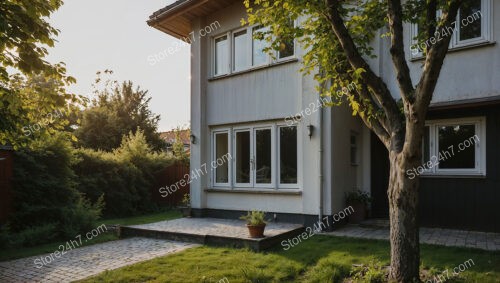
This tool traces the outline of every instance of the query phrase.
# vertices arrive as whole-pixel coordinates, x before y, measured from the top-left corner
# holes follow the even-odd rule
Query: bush
[[[123,139],[121,146],[112,153],[87,149],[80,149],[76,151],[77,161],[73,167],[78,179],[77,189],[94,202],[103,194],[106,205],[104,212],[105,217],[119,217],[157,210],[156,204],[152,201],[151,192],[155,184],[155,173],[171,164],[174,160],[163,153],[154,153],[148,145],[142,131],[138,131],[134,134],[131,133]]]
[[[29,147],[15,152],[13,192],[13,211],[8,220],[8,231],[3,231],[4,237],[7,233],[11,238],[18,238],[14,241],[10,241],[13,246],[38,244],[67,237],[73,237],[80,233],[87,232],[99,218],[103,204],[102,200],[93,205],[76,190],[75,176],[71,168],[74,159],[72,146],[62,135],[55,135],[42,140],[34,141]]]

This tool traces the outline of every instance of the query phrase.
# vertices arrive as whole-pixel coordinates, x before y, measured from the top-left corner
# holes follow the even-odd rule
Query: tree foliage
[[[149,105],[151,98],[146,91],[134,86],[132,82],[128,81],[119,84],[115,81],[106,80],[103,87],[99,90],[99,85],[102,81],[100,72],[98,72],[98,77],[94,86],[96,97],[92,101],[90,106],[82,111],[81,116],[81,125],[75,133],[81,146],[98,150],[112,151],[120,146],[123,137],[127,135],[131,131],[135,133],[138,129],[143,131],[149,145],[155,150],[159,150],[164,148],[164,143],[157,132],[160,115],[156,115],[151,112]],[[112,71],[106,70],[104,74],[112,74]]]
[[[17,142],[16,138],[20,137],[21,128],[35,121],[29,120],[29,116],[36,116],[33,112],[41,108],[41,111],[55,108],[60,106],[60,100],[49,99],[45,88],[42,92],[48,99],[40,99],[36,103],[26,103],[26,93],[22,93],[26,88],[35,87],[36,81],[45,83],[52,82],[52,86],[57,87],[53,95],[65,93],[61,88],[60,83],[67,84],[74,83],[75,79],[66,75],[66,70],[63,63],[52,65],[43,59],[47,54],[47,47],[53,47],[58,31],[49,25],[47,18],[61,6],[63,2],[59,0],[46,1],[42,0],[6,0],[0,2],[0,111],[0,144],[11,143],[16,147],[24,144]]]

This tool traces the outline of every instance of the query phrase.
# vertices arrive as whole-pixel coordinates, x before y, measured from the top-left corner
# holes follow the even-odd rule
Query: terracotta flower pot
[[[353,207],[354,211],[350,216],[349,214],[349,223],[354,224],[358,224],[365,220],[366,218],[366,208],[365,204],[357,202],[355,203],[349,204]]]
[[[249,233],[251,238],[263,238],[264,236],[264,232],[266,225],[267,224],[253,225],[247,224],[246,226],[248,227]]]

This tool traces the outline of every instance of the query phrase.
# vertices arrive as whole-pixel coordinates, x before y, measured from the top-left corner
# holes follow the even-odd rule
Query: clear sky
[[[91,96],[91,86],[98,70],[110,69],[115,72],[113,78],[119,81],[130,80],[148,91],[152,98],[151,108],[154,113],[161,114],[160,130],[165,131],[189,123],[190,99],[190,51],[187,45],[174,54],[154,63],[148,57],[157,55],[172,46],[176,39],[148,26],[146,21],[153,12],[173,2],[172,0],[65,0],[65,4],[55,13],[51,16],[50,23],[60,31],[55,48],[49,50],[48,61],[54,63],[62,61],[67,64],[68,74],[76,78],[78,83],[69,89],[74,93]]]

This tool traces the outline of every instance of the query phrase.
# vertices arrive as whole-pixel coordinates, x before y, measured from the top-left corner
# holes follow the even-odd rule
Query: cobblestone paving
[[[207,235],[231,237],[250,239],[249,234],[244,221],[227,219],[203,218],[183,218],[179,219],[141,225],[131,226],[130,227],[159,231],[176,232],[200,235]],[[267,224],[265,231],[265,236],[270,237],[302,227],[302,225],[283,223],[276,223],[272,222]]]
[[[52,262],[38,269],[35,260],[48,255],[48,254],[4,262],[0,262],[0,282],[69,282],[86,278],[108,270],[116,269],[121,267],[180,251],[197,245],[171,241],[140,238],[131,238],[129,239],[119,240],[75,249],[69,251]]]
[[[500,234],[494,233],[467,231],[434,228],[420,228],[420,242],[423,243],[450,246],[474,248],[492,251],[500,251]],[[372,239],[389,240],[389,230],[385,228],[380,228],[360,227],[356,225],[348,225],[332,232],[326,232],[322,234],[329,235]]]

